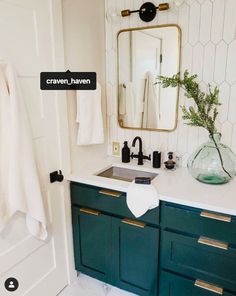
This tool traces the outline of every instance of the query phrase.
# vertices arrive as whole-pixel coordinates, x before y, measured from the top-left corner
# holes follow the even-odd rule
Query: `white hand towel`
[[[125,84],[120,84],[119,87],[119,105],[118,103],[119,107],[119,115],[125,115],[126,113],[126,88]]]
[[[97,90],[81,90],[77,91],[77,116],[76,120],[79,124],[78,134],[77,139],[77,145],[84,145],[99,144],[104,143],[104,137],[103,122],[101,106],[101,87],[99,83],[97,83]]]
[[[125,88],[123,88],[122,98],[122,103],[124,106],[125,113],[124,116],[124,125],[128,127],[135,127],[135,123],[136,105],[136,92],[134,86],[132,82],[126,82],[125,84]]]
[[[0,153],[1,157],[0,170],[0,231],[5,227],[7,222],[11,219],[18,210],[26,215],[26,224],[30,233],[37,238],[44,240],[47,238],[46,219],[37,171],[33,149],[32,135],[23,98],[21,94],[11,66],[8,65],[0,67],[0,114],[1,118],[0,125]]]
[[[157,128],[158,126],[158,115],[160,111],[158,107],[159,105],[159,98],[157,90],[157,86],[155,85],[155,81],[154,76],[151,72],[147,72],[146,76],[146,80],[144,96],[144,110],[142,127],[147,128]]]
[[[128,207],[135,217],[137,218],[141,216],[147,212],[149,210],[159,206],[159,196],[156,189],[152,184],[150,185],[137,184],[133,181],[130,185],[127,192],[127,203]]]

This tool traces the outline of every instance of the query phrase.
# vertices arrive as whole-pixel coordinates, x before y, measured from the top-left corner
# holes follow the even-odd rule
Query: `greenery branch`
[[[232,176],[225,170],[221,153],[219,148],[214,138],[214,134],[218,132],[216,125],[216,119],[218,115],[218,108],[221,104],[219,100],[219,91],[218,87],[212,88],[209,83],[207,94],[200,90],[199,84],[196,80],[198,75],[190,75],[186,69],[182,79],[179,73],[171,77],[159,76],[159,82],[164,88],[171,87],[175,87],[179,86],[181,88],[185,91],[185,96],[189,99],[193,99],[195,106],[191,106],[187,108],[186,106],[181,106],[183,114],[182,118],[187,121],[186,124],[192,126],[205,128],[209,132],[210,136],[213,141],[216,148],[218,152],[222,167],[222,168],[229,177]]]

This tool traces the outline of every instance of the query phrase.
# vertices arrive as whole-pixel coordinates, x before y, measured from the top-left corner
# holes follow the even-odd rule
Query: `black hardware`
[[[151,178],[149,177],[135,177],[135,183],[137,184],[150,185],[151,183]]]
[[[144,159],[151,160],[151,155],[147,156],[143,155],[142,148],[142,140],[139,136],[135,137],[132,143],[132,147],[135,147],[136,142],[138,139],[139,143],[139,152],[136,156],[133,152],[131,155],[132,160],[134,158],[138,158],[138,165],[143,165],[143,161]]]
[[[64,177],[61,170],[57,171],[55,171],[51,173],[50,174],[50,181],[51,183],[58,182],[62,182],[64,178]]]
[[[139,13],[140,18],[144,21],[146,22],[150,22],[151,21],[155,18],[156,14],[156,10],[162,11],[164,10],[168,10],[169,8],[169,3],[161,3],[156,7],[153,3],[149,2],[145,2],[140,8],[141,9],[131,11],[131,10],[128,9],[124,10],[121,11],[121,15],[124,17],[129,16],[133,13]]]
[[[162,53],[161,55],[160,53],[160,63],[162,63],[163,57]]]
[[[157,151],[154,151],[153,154],[153,168],[160,168],[161,166],[161,152]]]
[[[156,14],[156,7],[153,3],[149,2],[147,2],[143,4],[140,8],[139,12],[139,16],[141,19],[142,20],[146,22],[150,22],[151,21],[155,18]]]

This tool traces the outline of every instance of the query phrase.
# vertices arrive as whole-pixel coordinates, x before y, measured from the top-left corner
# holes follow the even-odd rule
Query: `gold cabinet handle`
[[[122,194],[121,192],[109,190],[107,189],[101,189],[99,192],[99,194],[101,194],[113,197],[119,198]]]
[[[147,225],[146,224],[138,221],[136,221],[129,219],[126,218],[121,221],[121,222],[126,224],[141,228],[143,228]]]
[[[228,244],[226,243],[211,239],[204,237],[201,236],[198,240],[198,243],[206,245],[213,247],[222,249],[227,250],[228,250]]]
[[[84,208],[80,208],[80,212],[85,213],[90,215],[99,216],[100,214],[100,212],[95,210]]]
[[[221,215],[222,214],[213,213],[205,211],[202,211],[200,214],[201,217],[203,217],[207,218],[221,221],[226,222],[231,222],[232,220],[231,216]]]
[[[224,291],[223,288],[210,284],[201,280],[196,280],[194,284],[197,287],[201,288],[205,290],[207,290],[220,295],[223,295]]]

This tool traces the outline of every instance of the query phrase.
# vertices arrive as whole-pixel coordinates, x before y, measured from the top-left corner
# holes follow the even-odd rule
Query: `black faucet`
[[[142,148],[142,140],[139,136],[135,137],[132,143],[132,147],[135,147],[136,142],[138,139],[139,143],[139,151],[137,155],[136,156],[133,152],[131,155],[132,160],[134,158],[138,158],[138,165],[143,165],[143,161],[144,159],[151,160],[151,155],[147,156],[143,155]]]

